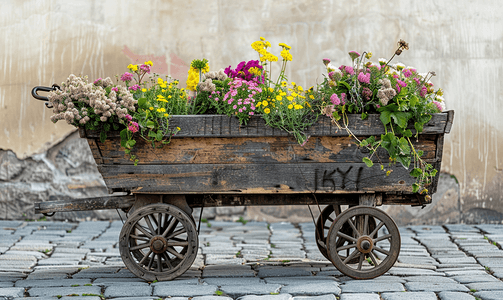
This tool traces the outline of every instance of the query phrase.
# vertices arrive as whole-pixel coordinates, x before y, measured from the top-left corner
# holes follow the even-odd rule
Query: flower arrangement
[[[435,90],[430,80],[436,73],[419,74],[416,69],[399,63],[391,65],[392,59],[408,49],[408,44],[401,39],[393,56],[390,60],[380,59],[377,64],[371,61],[372,53],[349,51],[350,64],[337,67],[328,59],[322,59],[326,69],[324,81],[307,89],[288,80],[285,71],[293,57],[287,44],[279,43],[279,56],[273,55],[271,42],[262,37],[250,45],[258,54],[258,60],[241,61],[237,66],[210,72],[208,59],[196,59],[192,61],[188,74],[186,90],[178,87],[179,81],[166,76],[162,78],[157,74],[151,74],[152,61],[128,66],[128,71],[117,77],[117,84],[109,78],[96,80],[92,83],[87,82],[87,77],[70,76],[61,89],[50,93],[48,97],[54,108],[53,122],[64,120],[77,127],[101,131],[100,137],[104,142],[108,130],[120,130],[121,144],[132,161],[137,164],[138,160],[132,151],[138,139],[142,139],[157,147],[167,144],[180,128],[173,129],[168,126],[171,115],[200,114],[224,114],[236,118],[245,125],[251,116],[260,115],[269,126],[289,132],[300,145],[305,145],[309,139],[305,130],[317,121],[320,115],[326,115],[341,129],[345,130],[354,137],[358,145],[369,150],[369,155],[362,160],[370,167],[377,161],[387,176],[391,172],[376,154],[379,147],[385,149],[389,155],[389,164],[398,163],[411,170],[410,174],[417,179],[412,191],[427,194],[427,187],[438,171],[422,159],[423,151],[416,151],[411,141],[415,133],[407,126],[413,123],[416,137],[431,118],[431,114],[443,111],[445,107],[442,89]],[[386,132],[379,137],[371,137],[360,140],[350,131],[347,114],[360,114],[363,120],[371,113],[379,113]],[[281,62],[280,71],[276,77],[272,76],[272,63]]]

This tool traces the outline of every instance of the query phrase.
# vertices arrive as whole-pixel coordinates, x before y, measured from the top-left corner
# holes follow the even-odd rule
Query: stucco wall
[[[503,72],[503,7],[498,0],[462,0],[326,1],[289,0],[225,1],[140,1],[100,0],[70,1],[66,0],[14,1],[3,0],[0,11],[0,109],[0,149],[10,149],[23,158],[42,151],[68,134],[73,129],[64,123],[52,124],[49,119],[51,113],[42,103],[31,98],[30,91],[33,86],[60,83],[71,73],[88,75],[91,80],[124,72],[126,64],[153,60],[155,72],[172,75],[184,82],[189,62],[195,58],[208,58],[212,69],[235,65],[241,61],[257,58],[249,44],[263,35],[275,45],[280,42],[289,43],[294,59],[287,72],[290,79],[307,87],[322,80],[322,58],[330,58],[337,64],[348,64],[347,51],[373,51],[375,59],[392,56],[398,38],[406,40],[411,47],[396,60],[425,72],[430,70],[438,73],[433,82],[444,89],[448,108],[456,111],[454,126],[446,138],[443,171],[455,175],[460,184],[461,205],[464,212],[476,207],[503,211],[503,156],[500,149],[503,145],[503,122],[501,104],[503,89],[500,83]]]

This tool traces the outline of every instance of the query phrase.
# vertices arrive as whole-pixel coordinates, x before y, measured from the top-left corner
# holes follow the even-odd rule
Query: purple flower
[[[125,73],[121,75],[121,81],[126,82],[128,82],[132,80],[133,79],[133,75],[131,73],[127,72],[125,72]]]
[[[142,88],[137,84],[134,84],[136,85],[131,85],[133,86],[129,87],[129,91],[130,90],[136,91]]]
[[[364,74],[363,72],[360,72],[358,76],[358,80],[362,83],[370,84],[370,75],[372,74],[368,73]]]
[[[337,97],[337,93],[336,95],[335,93],[331,95],[330,99],[332,103],[332,104],[337,105],[339,105],[341,102],[338,96]]]

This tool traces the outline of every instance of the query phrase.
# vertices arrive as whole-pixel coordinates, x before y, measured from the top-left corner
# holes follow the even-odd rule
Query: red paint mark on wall
[[[153,73],[168,75],[175,79],[179,79],[180,83],[185,83],[185,81],[189,67],[185,62],[174,53],[170,53],[170,58],[169,65],[165,55],[160,56],[156,56],[152,54],[148,55],[136,54],[131,51],[127,46],[124,45],[123,52],[127,57],[131,59],[131,64],[142,64],[146,61],[152,61],[153,65],[151,69]]]

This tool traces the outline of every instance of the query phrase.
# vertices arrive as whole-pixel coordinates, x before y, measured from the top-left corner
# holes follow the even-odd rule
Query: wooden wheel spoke
[[[392,235],[390,234],[388,234],[377,238],[374,240],[374,244],[376,244],[381,241],[384,240],[392,238]]]
[[[165,261],[168,268],[168,269],[172,269],[173,267],[169,259],[168,255],[164,252],[163,254],[162,252],[162,256],[164,260]]]
[[[362,265],[364,260],[364,254],[362,253],[360,253],[359,261],[358,265],[357,270],[361,270],[362,269]]]
[[[134,251],[146,248],[150,246],[150,243],[143,243],[145,244],[141,244],[136,246],[130,247],[130,251]]]
[[[360,237],[360,233],[359,232],[353,223],[350,218],[347,221],[353,230],[354,234],[355,232],[358,238]]]
[[[349,245],[338,247],[335,249],[338,251],[349,250],[347,249],[355,248],[356,246],[356,244],[349,244]]]
[[[139,224],[135,224],[134,227],[135,228],[142,232],[144,234],[149,238],[153,238],[153,235],[151,234],[147,231],[140,225]]]
[[[140,266],[142,263],[143,265],[145,261],[149,256],[152,252],[152,250],[148,250],[150,251],[145,255],[143,257],[139,262]]]
[[[357,254],[361,253],[357,250],[353,251],[349,256],[347,256],[343,262],[345,264],[346,264],[352,259],[356,257],[357,255]]]
[[[373,255],[372,250],[369,254],[370,257],[374,265],[374,267],[377,267],[379,265],[376,259],[374,253]]]
[[[157,254],[157,272],[162,272],[162,266],[161,255],[159,254]]]
[[[189,242],[187,241],[183,241],[181,242],[169,242],[168,241],[167,246],[172,246],[170,247],[177,246],[188,246],[189,244]]]
[[[175,249],[171,247],[167,247],[167,249],[166,250],[173,255],[180,259],[182,259],[185,257],[182,254],[178,253]]]
[[[373,249],[375,249],[375,250],[384,254],[388,256],[390,255],[390,252],[383,249],[379,247],[374,245]]]
[[[331,229],[330,228],[329,226],[324,226],[323,228],[327,230]]]
[[[355,243],[357,242],[357,239],[354,238],[348,235],[344,234],[344,233],[339,231],[338,233],[337,231],[337,236],[339,236],[349,241],[351,241]]]
[[[152,256],[149,262],[147,269],[150,271],[151,268],[154,261],[156,255],[155,254],[153,255]]]
[[[363,235],[367,235],[368,233],[369,215],[365,215],[364,220]]]
[[[139,235],[132,235],[131,233],[130,237],[137,240],[140,240],[149,242],[151,240],[148,237]]]
[[[176,219],[172,218],[168,226],[163,233],[162,236],[166,238],[167,235],[170,234],[171,234],[178,224],[179,221]]]
[[[181,228],[183,229],[180,229],[174,232],[170,235],[167,237],[166,238],[167,240],[172,239],[172,238],[181,234],[186,233],[186,229],[185,228]]]
[[[145,217],[144,215],[144,218],[146,222],[151,233],[154,235],[156,234],[156,230],[154,228],[150,219],[150,215],[146,215]]]
[[[384,224],[385,223],[381,221],[372,232],[369,236],[371,237],[369,238],[373,238],[377,232],[381,229]]]
[[[157,225],[156,223],[157,227],[157,235],[160,235],[161,233],[161,226],[162,222],[161,224],[163,214],[159,213],[158,216],[157,223],[156,221]],[[155,222],[155,217],[154,220]]]
[[[334,219],[329,216],[325,217],[328,218],[326,219],[333,223],[334,221]]]

